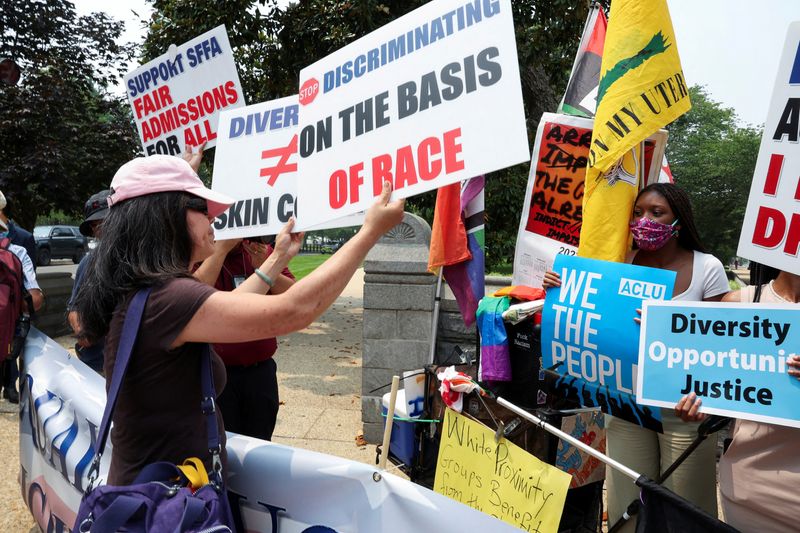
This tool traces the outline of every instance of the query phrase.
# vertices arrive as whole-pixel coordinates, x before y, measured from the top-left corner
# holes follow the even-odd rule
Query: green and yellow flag
[[[650,135],[692,108],[684,79],[666,0],[613,0],[603,54],[594,127],[588,160],[583,205],[583,219],[578,252],[580,256],[623,262],[629,243],[628,224],[638,185],[639,165],[643,164],[639,151],[634,149]]]

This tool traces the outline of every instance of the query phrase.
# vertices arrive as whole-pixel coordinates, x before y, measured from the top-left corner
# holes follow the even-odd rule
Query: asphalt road
[[[52,260],[50,266],[41,266],[37,267],[37,274],[41,273],[58,272],[69,272],[74,277],[78,265],[74,264],[71,259],[60,259],[58,260]]]

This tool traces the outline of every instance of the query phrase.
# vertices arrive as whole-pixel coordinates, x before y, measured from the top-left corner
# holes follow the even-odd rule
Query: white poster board
[[[510,0],[496,0],[456,4],[447,0],[434,0],[302,70],[300,75],[299,196],[304,204],[297,221],[304,228],[366,209],[380,193],[383,181],[392,181],[395,192],[393,198],[407,197],[528,160],[529,153]]]
[[[179,46],[172,45],[166,53],[128,73],[124,78],[126,92],[146,156],[158,154],[181,155],[187,146],[201,146],[205,141],[207,149],[216,145],[218,115],[221,109],[245,106],[244,98],[225,26],[221,25]]]
[[[793,22],[789,28],[779,65],[777,77],[765,125],[739,242],[737,255],[795,274],[800,274],[798,251],[800,247],[800,32],[800,22]]]
[[[297,96],[293,96],[224,111],[220,114],[218,137],[213,172],[212,189],[230,196],[237,201],[214,221],[216,239],[242,238],[277,234],[290,217],[297,215],[297,162],[298,102]],[[359,214],[328,222],[313,229],[321,229],[361,225],[364,216]]]

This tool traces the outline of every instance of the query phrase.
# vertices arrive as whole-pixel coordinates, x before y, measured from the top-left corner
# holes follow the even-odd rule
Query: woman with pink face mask
[[[723,265],[718,259],[707,253],[698,236],[688,195],[674,184],[656,183],[642,189],[636,199],[630,224],[634,247],[626,258],[626,262],[637,265],[676,271],[676,277],[672,299],[691,301],[719,301],[730,290]],[[612,416],[606,415],[607,443],[607,455],[654,480],[675,461],[696,437],[699,423],[684,423],[672,410],[662,409],[663,434],[653,431]],[[666,481],[664,486],[697,505],[712,516],[717,516],[715,456],[717,439],[706,439]],[[609,525],[616,523],[631,502],[638,498],[639,490],[628,478],[611,468],[606,469],[606,482]],[[544,279],[543,288],[560,286],[560,278],[555,272],[546,272]],[[628,522],[622,531],[633,530],[635,521]]]

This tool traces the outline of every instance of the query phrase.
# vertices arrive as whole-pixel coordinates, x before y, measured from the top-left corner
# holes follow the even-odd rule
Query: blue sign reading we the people
[[[644,300],[653,299],[660,300],[672,298],[675,273],[670,271],[563,255],[558,255],[553,268],[561,277],[561,288],[547,290],[542,325],[543,366],[548,367],[559,364],[557,371],[564,376],[556,385],[573,395],[575,389],[583,405],[602,407],[604,411],[647,426],[646,419],[660,419],[657,410],[638,408],[633,398],[638,350],[640,327],[634,320]]]
[[[639,352],[637,394],[640,403],[654,406],[673,407],[683,395],[693,392],[702,400],[701,412],[716,414],[796,427],[800,427],[800,413],[797,409],[797,402],[800,397],[800,381],[788,374],[787,360],[800,352],[800,310],[797,306],[778,304],[728,304],[712,302],[685,303],[665,302],[647,302],[643,309],[642,334]]]

